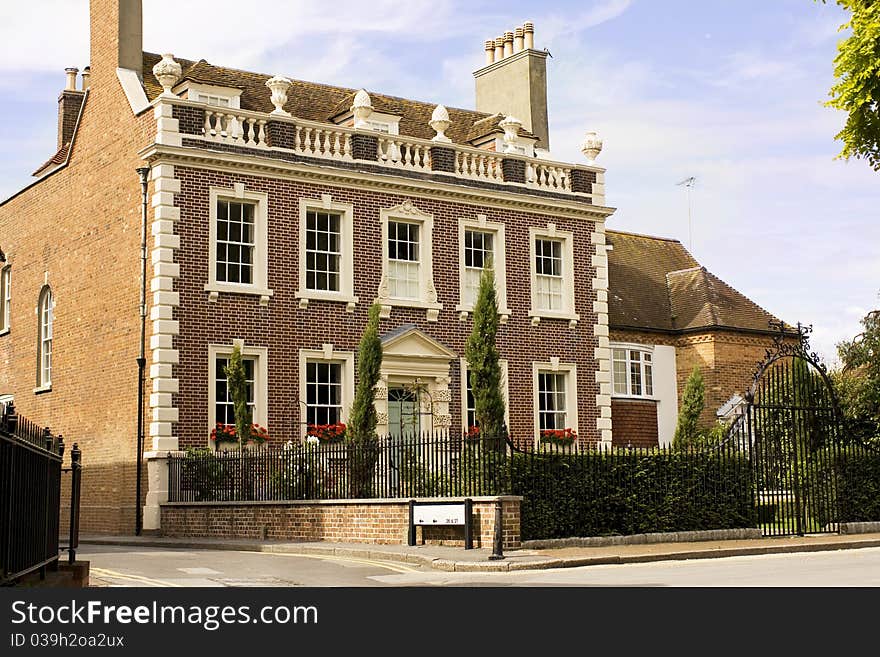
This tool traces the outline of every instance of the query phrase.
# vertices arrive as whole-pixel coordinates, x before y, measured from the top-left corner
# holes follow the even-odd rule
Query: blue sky
[[[684,1],[680,0],[594,0],[544,3],[429,0],[320,3],[302,0],[249,0],[245,20],[240,0],[144,0],[145,49],[251,70],[368,89],[459,107],[473,107],[473,70],[482,65],[482,42],[530,19],[536,24],[536,47],[548,47],[550,133],[553,158],[583,163],[579,145],[586,130],[598,130],[606,144],[598,162],[607,167],[607,202],[617,210],[608,227],[677,238],[689,245],[686,193],[676,183],[689,175],[698,177],[693,194],[693,253],[707,268],[785,321],[815,324],[814,346],[833,361],[835,343],[857,333],[860,316],[880,305],[880,175],[861,162],[834,160],[841,146],[833,140],[845,115],[822,106],[833,80],[832,63],[845,14],[838,8],[803,0]],[[0,9],[0,39],[5,45],[0,64],[0,91],[4,92],[0,123],[0,197],[5,198],[29,182],[29,173],[52,153],[55,143],[56,102],[67,66],[83,67],[88,61],[88,0],[36,0],[27,5],[7,3]]]

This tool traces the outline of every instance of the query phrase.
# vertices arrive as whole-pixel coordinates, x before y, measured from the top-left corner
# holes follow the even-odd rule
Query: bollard
[[[501,560],[505,558],[503,552],[503,524],[502,501],[499,499],[496,503],[495,514],[495,525],[493,545],[493,553],[489,556],[489,560]]]

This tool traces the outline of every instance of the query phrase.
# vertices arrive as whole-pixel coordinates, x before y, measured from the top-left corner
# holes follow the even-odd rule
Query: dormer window
[[[242,90],[236,88],[196,83],[184,79],[173,91],[180,96],[188,100],[199,102],[210,106],[235,109],[240,109],[240,98]]]
[[[365,122],[368,129],[372,130],[378,133],[392,135],[399,135],[399,122],[401,117],[397,115],[386,114],[373,111]],[[348,127],[353,127],[355,122],[353,114],[349,111],[341,115],[334,120],[336,124]]]

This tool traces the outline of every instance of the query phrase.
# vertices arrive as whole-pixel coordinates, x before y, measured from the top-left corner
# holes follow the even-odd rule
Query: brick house
[[[677,242],[606,231],[604,169],[594,163],[602,144],[591,132],[584,141],[585,165],[549,160],[545,51],[535,50],[531,23],[486,44],[486,65],[476,72],[477,110],[446,108],[376,93],[229,69],[199,61],[142,52],[141,0],[91,0],[91,61],[77,85],[78,71],[71,68],[59,101],[57,153],[35,172],[37,181],[0,204],[0,245],[5,256],[0,294],[0,392],[23,413],[79,442],[86,457],[82,520],[84,531],[131,532],[137,504],[144,504],[144,528],[159,528],[159,505],[167,496],[167,453],[207,445],[213,424],[232,420],[222,368],[236,343],[243,349],[255,422],[267,427],[273,441],[301,440],[307,423],[345,422],[355,386],[355,353],[371,302],[381,304],[384,359],[377,405],[382,433],[411,429],[461,431],[472,423],[463,353],[479,272],[489,258],[495,265],[502,323],[498,344],[504,363],[509,428],[515,440],[532,445],[541,429],[573,427],[584,444],[669,442],[682,383],[696,362],[704,368],[708,391],[707,422],[731,394],[742,389],[768,341],[766,312],[704,270]],[[135,500],[138,354],[146,354],[146,495]],[[149,167],[145,340],[141,343],[141,167]]]

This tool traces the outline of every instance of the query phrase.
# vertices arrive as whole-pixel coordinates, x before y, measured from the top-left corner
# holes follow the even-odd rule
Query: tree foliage
[[[501,389],[501,370],[500,359],[496,344],[496,337],[499,324],[494,272],[491,266],[486,266],[482,272],[478,294],[473,313],[473,326],[472,331],[466,342],[465,355],[468,365],[470,381],[475,405],[475,415],[481,435],[494,438],[502,435],[505,421],[505,403]]]
[[[378,332],[380,308],[376,303],[369,308],[367,323],[359,345],[358,354],[358,379],[355,396],[350,415],[349,429],[346,433],[346,439],[351,445],[348,455],[348,465],[350,476],[351,495],[356,498],[363,498],[372,496],[375,467],[378,461],[379,451],[378,439],[376,434],[377,418],[375,407],[375,387],[379,380],[382,360],[382,347]]]
[[[672,444],[677,447],[684,447],[695,445],[699,440],[701,432],[700,423],[700,417],[704,409],[704,400],[705,394],[703,378],[699,367],[695,366],[686,383],[680,405],[677,425]]]
[[[837,345],[838,352],[844,367],[835,373],[834,377],[847,427],[856,437],[863,440],[880,442],[880,311],[872,311],[861,320],[864,331],[850,341],[843,341]]]
[[[847,159],[852,157],[865,159],[876,170],[880,170],[880,4],[874,0],[837,0],[837,4],[851,13],[850,20],[840,28],[851,30],[850,36],[838,43],[838,53],[834,61],[834,74],[838,81],[830,90],[831,101],[826,102],[828,106],[847,112],[848,116],[845,126],[835,137],[844,143],[840,156]]]
[[[236,431],[240,445],[244,446],[250,441],[252,420],[251,413],[247,403],[247,380],[240,346],[235,345],[227,365],[224,370],[227,380],[229,393],[232,400]]]
[[[377,422],[377,416],[375,408],[374,389],[379,380],[382,360],[382,347],[378,332],[380,306],[374,303],[368,311],[368,321],[359,344],[358,355],[358,380],[346,438],[355,442],[374,439]]]

